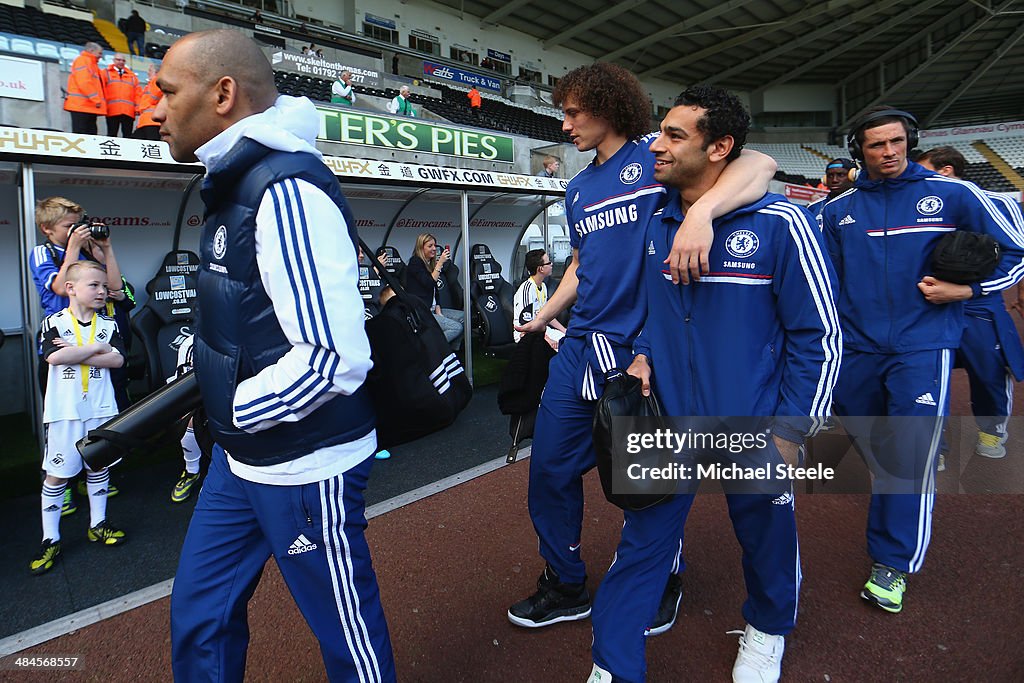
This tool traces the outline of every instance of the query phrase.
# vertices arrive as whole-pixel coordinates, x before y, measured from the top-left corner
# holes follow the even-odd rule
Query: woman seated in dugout
[[[439,307],[437,296],[438,284],[444,265],[452,257],[449,249],[445,248],[439,252],[436,237],[424,232],[417,237],[413,255],[409,260],[406,272],[406,288],[408,293],[419,298],[432,312],[443,332],[447,341],[451,344],[453,349],[459,348],[462,336],[465,315],[463,311]]]

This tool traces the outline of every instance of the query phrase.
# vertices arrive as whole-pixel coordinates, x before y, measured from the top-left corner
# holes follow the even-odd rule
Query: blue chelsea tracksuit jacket
[[[825,204],[819,220],[840,282],[839,306],[846,347],[870,353],[894,353],[957,348],[963,329],[963,303],[936,305],[926,301],[916,284],[931,273],[931,253],[943,235],[958,229],[987,233],[998,241],[1003,253],[994,275],[972,286],[975,298],[989,296],[1016,283],[1024,274],[1024,234],[1009,222],[982,190],[967,182],[939,176],[910,161],[906,170],[897,178],[875,182],[862,173],[853,188]]]
[[[658,396],[667,415],[752,416],[774,417],[773,433],[798,443],[813,429],[812,419],[829,415],[832,388],[838,376],[843,343],[834,299],[837,283],[811,215],[777,195],[768,193],[759,201],[714,221],[715,239],[709,256],[711,272],[689,287],[674,286],[664,261],[674,233],[672,222],[683,215],[677,197],[665,207],[661,221],[653,220],[649,226],[646,270],[649,317],[633,349],[650,357]],[[679,334],[686,335],[685,356],[658,351],[677,347]]]

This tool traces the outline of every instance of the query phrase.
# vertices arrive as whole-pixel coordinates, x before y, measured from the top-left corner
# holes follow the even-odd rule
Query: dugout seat
[[[437,282],[436,296],[438,304],[443,308],[463,310],[464,290],[459,280],[460,270],[455,264],[453,255],[451,260],[445,262]]]
[[[481,336],[485,354],[497,357],[508,357],[515,346],[513,335],[512,319],[514,315],[512,286],[501,275],[501,265],[494,258],[488,246],[483,244],[475,244],[471,246],[470,265],[470,292],[473,305],[474,330]]]
[[[371,319],[380,312],[380,294],[385,285],[372,266],[365,258],[358,265],[359,277],[358,286],[364,305],[364,315],[366,320]]]
[[[197,273],[200,263],[199,257],[191,251],[172,251],[166,255],[155,277],[146,284],[148,300],[134,315],[131,322],[132,329],[141,342],[145,352],[146,380],[149,393],[162,386],[176,373],[178,348],[188,335],[193,334],[195,330],[197,295]]]
[[[404,287],[406,284],[406,264],[397,249],[389,245],[384,245],[377,249],[376,254],[378,257],[382,254],[387,254],[388,258],[386,268],[387,272],[391,275],[395,276]]]

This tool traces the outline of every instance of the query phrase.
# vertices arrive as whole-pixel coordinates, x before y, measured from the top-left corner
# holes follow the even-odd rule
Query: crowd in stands
[[[113,49],[92,23],[34,9],[0,5],[0,32],[86,45],[73,63],[66,89],[65,109],[70,113],[72,132],[99,133],[99,117],[105,118],[107,135],[160,139],[150,117],[161,94],[151,78],[142,80],[128,67],[123,54],[115,54],[109,63],[104,63],[103,53]],[[566,142],[557,110],[541,106],[530,108],[515,104],[493,92],[484,97],[476,87],[463,87],[447,82],[427,82],[428,86],[442,96],[362,85],[353,82],[351,73],[345,72],[333,81],[280,70],[274,80],[283,94],[306,96],[315,101],[355,106],[359,95],[381,97],[388,112],[415,116],[423,109],[456,124],[476,126],[553,142]],[[846,154],[839,146],[821,143],[750,143],[747,147],[766,153],[779,161],[777,180],[822,189],[819,172],[822,161]],[[951,143],[965,157],[967,164],[963,177],[990,191],[1015,191],[1012,182],[969,142]],[[144,42],[148,24],[136,9],[117,23],[128,40],[129,54],[161,58],[167,47]],[[1024,169],[1024,138],[991,141],[990,148],[1019,173]],[[324,57],[323,50],[312,43],[301,48],[304,55]],[[71,61],[66,48],[58,54]],[[7,46],[4,38],[0,37],[0,50]]]

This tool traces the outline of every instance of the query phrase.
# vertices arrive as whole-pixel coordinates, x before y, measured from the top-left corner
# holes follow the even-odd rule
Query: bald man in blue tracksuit
[[[799,445],[828,414],[841,359],[841,331],[834,301],[835,279],[813,216],[773,193],[713,221],[714,239],[709,256],[710,273],[685,288],[673,284],[664,262],[673,242],[672,222],[679,223],[705,183],[724,168],[727,158],[713,152],[718,140],[700,152],[701,136],[696,133],[700,113],[722,119],[712,129],[729,131],[729,144],[742,146],[747,126],[732,132],[725,126],[743,117],[740,102],[716,88],[698,87],[685,91],[662,123],[662,135],[650,146],[658,161],[654,177],[670,187],[670,202],[649,223],[645,237],[644,280],[648,294],[645,327],[634,343],[635,359],[629,373],[648,377],[666,415],[739,417],[743,432],[760,435],[764,446],[727,456],[742,468],[771,466],[773,474],[784,461],[777,442],[794,458]],[[742,611],[747,624],[733,671],[734,681],[778,681],[785,637],[795,625],[800,570],[791,479],[776,477],[753,489],[726,485],[730,517],[740,545],[747,595]],[[601,585],[593,607],[595,665],[603,675],[590,681],[638,682],[645,678],[643,625],[657,607],[660,594],[659,580],[678,554],[679,529],[685,521],[698,480],[680,482],[685,493],[642,511],[625,511],[625,521],[615,560]],[[687,142],[673,139],[678,129]],[[692,160],[710,156],[708,165]]]
[[[874,563],[861,595],[869,602],[893,614],[902,610],[907,574],[921,570],[929,543],[938,449],[944,417],[948,410],[948,387],[953,351],[959,344],[964,326],[963,300],[995,296],[1024,276],[1024,236],[999,212],[988,197],[971,183],[939,176],[905,159],[909,139],[916,136],[911,115],[886,109],[868,114],[851,137],[851,148],[859,148],[864,170],[852,189],[827,203],[819,217],[840,284],[839,306],[845,341],[843,371],[835,391],[835,409],[875,474],[867,531],[868,550]],[[941,281],[931,276],[930,255],[942,236],[957,229],[988,233],[1002,246],[1002,256],[994,274],[982,281],[965,286]],[[879,424],[879,417],[897,419]]]

